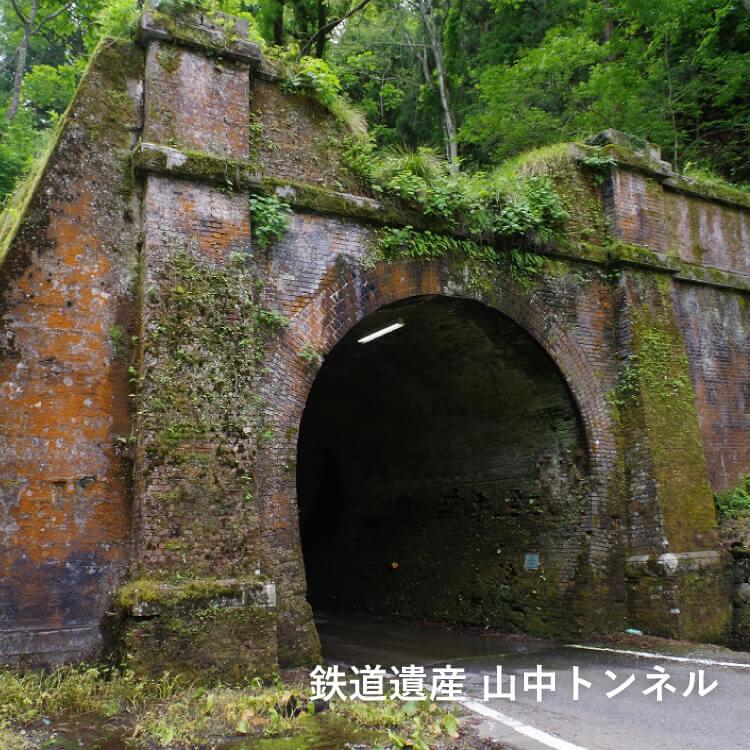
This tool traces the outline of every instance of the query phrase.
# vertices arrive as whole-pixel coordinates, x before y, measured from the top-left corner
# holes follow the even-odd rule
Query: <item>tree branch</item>
[[[409,42],[390,42],[368,41],[366,46],[370,47],[375,46],[400,47],[409,49],[428,48],[428,45],[424,44]],[[342,46],[354,46],[361,47],[362,45],[356,41],[343,41],[339,43]]]
[[[22,11],[16,0],[11,0],[11,3],[16,13],[24,25],[28,22],[26,15]]]
[[[361,0],[358,4],[341,17],[332,20],[316,31],[307,41],[299,53],[300,58],[304,56],[309,50],[317,38],[322,34],[326,35],[333,31],[338,26],[350,17],[365,7],[372,0]]]
[[[53,20],[71,7],[72,1],[64,4],[61,8],[49,14],[40,21],[35,28],[33,33],[37,33],[44,25]]]

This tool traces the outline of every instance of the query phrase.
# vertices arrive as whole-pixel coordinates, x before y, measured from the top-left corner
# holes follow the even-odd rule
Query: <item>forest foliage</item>
[[[531,148],[581,138],[610,126],[658,144],[675,167],[687,172],[709,171],[741,184],[750,180],[750,0],[413,0],[154,0],[162,12],[179,13],[192,4],[249,18],[252,35],[272,56],[299,63],[289,85],[311,88],[332,107],[342,91],[365,116],[375,145],[398,162],[408,153],[439,155],[449,172],[490,172],[499,164]],[[0,0],[0,200],[8,195],[45,142],[68,103],[93,48],[102,35],[128,36],[141,9],[137,0]],[[394,186],[392,176],[374,175],[393,192],[423,191],[417,180]],[[431,200],[450,200],[450,195],[432,195]]]

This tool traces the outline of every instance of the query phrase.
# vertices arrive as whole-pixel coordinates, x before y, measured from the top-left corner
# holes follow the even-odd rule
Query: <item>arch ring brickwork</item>
[[[304,568],[286,555],[301,556],[297,515],[296,472],[289,469],[296,465],[297,435],[306,402],[319,368],[300,354],[311,347],[325,355],[361,320],[385,305],[420,295],[442,295],[474,299],[490,306],[520,325],[541,345],[557,365],[569,387],[579,410],[584,427],[590,462],[590,504],[585,524],[590,530],[599,528],[598,516],[606,505],[607,489],[615,459],[615,441],[604,393],[580,343],[564,328],[549,306],[513,279],[497,279],[490,294],[468,290],[460,272],[444,261],[401,261],[364,269],[356,263],[337,269],[293,315],[284,337],[270,357],[268,373],[260,389],[265,403],[265,423],[276,437],[262,452],[258,465],[258,499],[266,554],[265,567],[282,584],[281,597],[305,593]]]

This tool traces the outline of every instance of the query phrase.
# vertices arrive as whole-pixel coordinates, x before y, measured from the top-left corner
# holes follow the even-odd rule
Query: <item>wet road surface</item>
[[[711,647],[692,650],[683,648],[664,654],[649,652],[650,656],[606,650],[587,650],[545,640],[446,629],[440,627],[366,616],[336,614],[316,617],[327,662],[359,666],[380,664],[387,669],[413,664],[429,667],[451,665],[465,669],[464,695],[471,699],[469,708],[489,714],[482,723],[481,733],[519,750],[577,750],[725,750],[750,747],[750,655]],[[524,673],[534,673],[538,666],[555,676],[555,691],[544,691],[540,703],[534,690],[524,690]],[[503,666],[503,689],[509,691],[511,677],[515,677],[515,700],[494,698],[484,702],[484,678],[489,676],[491,690],[497,689],[496,666]],[[662,701],[657,701],[658,690],[645,694],[666,675],[675,692],[662,688]],[[716,688],[700,697],[699,670],[703,670],[704,691],[716,680]],[[574,666],[580,680],[578,700],[574,700]],[[691,694],[684,695],[693,679]]]

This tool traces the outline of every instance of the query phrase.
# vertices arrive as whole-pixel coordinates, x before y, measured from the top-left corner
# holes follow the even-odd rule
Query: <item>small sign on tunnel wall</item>
[[[525,554],[524,561],[524,570],[535,570],[539,569],[540,565],[540,557],[539,553],[535,552],[530,552]]]

